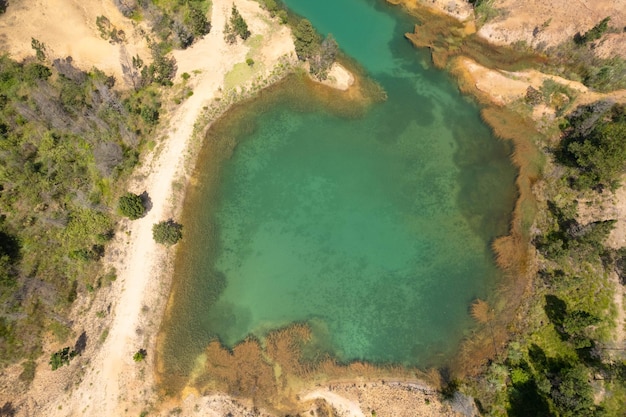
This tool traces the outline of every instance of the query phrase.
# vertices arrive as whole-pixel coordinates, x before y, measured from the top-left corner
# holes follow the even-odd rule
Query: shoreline
[[[196,136],[203,130],[195,127],[203,114],[203,107],[219,95],[220,84],[205,71],[192,77],[194,95],[187,99],[170,114],[167,136],[160,141],[145,163],[133,177],[129,190],[137,192],[148,191],[154,204],[147,216],[134,222],[123,221],[114,246],[106,249],[108,261],[118,266],[118,280],[108,294],[103,295],[97,303],[105,309],[108,303],[114,311],[108,337],[102,346],[95,348],[98,356],[82,362],[84,370],[61,369],[53,377],[57,386],[64,378],[86,372],[77,388],[70,388],[67,398],[62,389],[59,398],[53,399],[57,392],[45,393],[46,383],[39,391],[40,398],[52,399],[48,404],[39,405],[33,400],[29,400],[27,412],[52,416],[79,415],[120,415],[124,413],[137,414],[159,402],[158,393],[154,391],[157,365],[155,361],[156,331],[166,312],[176,247],[172,250],[159,247],[151,240],[151,224],[166,218],[179,216],[190,175],[198,156]],[[527,138],[505,138],[514,141],[515,151],[510,160],[521,171],[516,181],[521,196],[516,200],[511,229],[517,232],[494,241],[494,254],[504,270],[526,262],[531,258],[509,258],[506,254],[523,252],[525,256],[531,257],[522,232],[533,196],[532,187],[535,176]],[[492,108],[508,104],[508,98],[499,97],[478,81],[467,68],[458,63],[455,76],[463,93],[475,98],[489,100]],[[223,410],[240,410],[238,402],[225,394],[195,399],[186,395],[182,400],[184,411],[192,412],[200,404],[200,410],[218,416],[216,403],[220,403]],[[201,45],[211,45],[208,39],[203,39],[192,52],[176,51],[180,72],[193,72],[202,53]],[[214,0],[213,30],[209,36],[211,42],[221,42],[221,27],[218,23],[231,3],[220,0]],[[132,355],[138,348],[148,348],[148,361],[143,364],[132,363]],[[483,112],[484,121],[496,132],[498,115],[488,109]],[[228,48],[236,48],[234,64],[245,61],[244,47],[240,44]],[[178,406],[165,401],[158,414],[167,415],[166,406]],[[499,71],[484,67],[488,72],[486,77]],[[94,410],[94,406],[103,405],[103,410]],[[219,71],[225,72],[229,69],[220,65]],[[253,404],[243,401],[243,405],[252,408]],[[394,5],[403,2],[386,0]],[[618,94],[626,99],[626,91]],[[518,90],[510,97],[519,97]],[[237,5],[244,4],[243,0],[237,0]],[[125,388],[136,392],[124,393]],[[371,380],[362,385],[377,383]],[[91,313],[97,309],[92,305]]]

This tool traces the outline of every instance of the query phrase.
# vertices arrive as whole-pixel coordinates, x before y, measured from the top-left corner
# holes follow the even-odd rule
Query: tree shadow
[[[0,417],[13,417],[15,416],[17,411],[13,406],[11,402],[5,402],[5,403],[0,409]]]
[[[74,347],[74,351],[79,355],[82,355],[86,347],[87,343],[87,336],[85,331],[83,331],[78,338],[76,342]]]
[[[557,297],[549,294],[545,296],[546,303],[544,307],[544,311],[552,323],[554,324],[558,331],[562,326],[567,313],[567,305],[564,301]],[[559,333],[562,333],[562,329]]]
[[[543,349],[536,344],[533,343],[530,347],[528,351],[530,359],[535,369],[546,369],[548,366],[548,359]]]
[[[148,195],[147,191],[145,191],[139,195],[142,201],[143,206],[145,207],[145,211],[144,216],[152,209],[153,205],[152,201],[149,195]]]
[[[20,245],[18,239],[14,236],[6,233],[0,230],[0,256],[5,255],[9,257],[12,262],[16,262],[19,258],[20,252]]]
[[[553,415],[550,411],[549,405],[547,401],[539,391],[535,381],[532,379],[527,382],[516,384],[509,390],[509,406],[506,413],[510,417],[548,417]]]

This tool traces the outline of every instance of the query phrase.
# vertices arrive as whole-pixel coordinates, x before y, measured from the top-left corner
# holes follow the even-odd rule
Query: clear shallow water
[[[236,142],[233,153],[211,140],[209,153],[228,154],[218,169],[210,162],[186,205],[185,240],[177,267],[177,279],[165,347],[193,358],[215,337],[230,347],[251,334],[261,337],[267,332],[295,322],[313,322],[317,335],[341,361],[363,360],[424,366],[442,360],[453,352],[471,323],[467,311],[473,298],[486,296],[498,277],[489,247],[493,237],[505,234],[515,196],[514,171],[508,160],[509,146],[493,138],[480,120],[477,108],[461,96],[446,75],[427,67],[427,56],[412,48],[401,36],[415,23],[398,10],[369,0],[286,0],[288,6],[311,21],[320,32],[333,34],[346,54],[356,59],[387,92],[387,102],[376,104],[361,118],[344,118],[312,105],[305,112],[295,95],[286,95],[268,107],[255,103],[227,129]]]

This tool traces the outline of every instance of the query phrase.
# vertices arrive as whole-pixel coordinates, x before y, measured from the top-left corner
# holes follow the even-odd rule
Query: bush
[[[254,61],[252,58],[247,58],[246,60],[246,64],[249,66],[253,66],[255,62]]]
[[[153,225],[153,237],[156,242],[167,246],[171,246],[177,243],[182,237],[182,232],[183,226],[171,220],[163,221]]]
[[[578,32],[574,37],[574,42],[578,45],[583,45],[589,42],[597,40],[601,38],[603,34],[607,31],[608,27],[608,23],[611,17],[604,18],[604,19],[583,35],[581,35]]]
[[[51,355],[49,363],[53,371],[64,365],[69,365],[71,359],[77,354],[76,351],[70,351],[70,347],[66,347],[56,352]]]
[[[139,219],[144,215],[146,210],[142,200],[141,196],[130,192],[128,192],[120,197],[118,203],[118,212],[122,215],[127,217],[131,220]]]
[[[147,351],[144,349],[139,349],[133,356],[133,360],[136,362],[140,362],[144,360],[145,359],[147,355]]]

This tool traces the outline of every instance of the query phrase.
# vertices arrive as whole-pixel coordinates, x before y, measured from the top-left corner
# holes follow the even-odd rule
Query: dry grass
[[[494,313],[489,304],[489,303],[481,299],[476,299],[471,306],[470,311],[471,311],[471,315],[478,323],[485,324],[491,321],[494,317]]]

